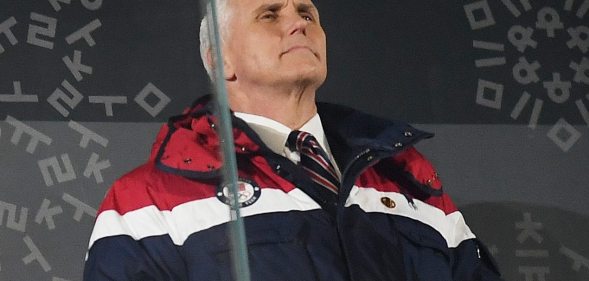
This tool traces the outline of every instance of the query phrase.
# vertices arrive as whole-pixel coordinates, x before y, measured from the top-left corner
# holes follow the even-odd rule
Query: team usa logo
[[[240,178],[237,182],[237,200],[241,208],[249,206],[255,203],[259,198],[261,194],[261,188],[252,180]],[[217,198],[222,202],[226,204],[231,206],[233,196],[231,192],[229,184],[225,183],[218,187],[217,194]]]

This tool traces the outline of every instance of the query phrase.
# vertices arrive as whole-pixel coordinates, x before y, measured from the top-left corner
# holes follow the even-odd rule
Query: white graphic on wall
[[[514,120],[526,120],[530,129],[535,130],[548,102],[563,108],[573,102],[581,120],[589,127],[589,61],[587,53],[589,49],[589,27],[582,24],[568,25],[562,20],[562,16],[576,17],[582,23],[589,9],[589,1],[554,1],[554,6],[534,7],[531,0],[507,0],[495,1],[481,0],[463,5],[465,13],[475,38],[472,42],[472,48],[479,54],[486,54],[474,60],[474,66],[480,70],[480,76],[476,93],[476,101],[478,105],[504,112]],[[548,138],[564,152],[569,151],[583,135],[565,116],[554,120],[547,134]],[[502,38],[493,37],[483,31],[497,27],[499,17],[494,16],[502,12],[509,14],[510,18],[501,17],[502,23],[508,21],[511,26]],[[511,73],[513,81],[501,81],[484,78],[490,70],[495,73]],[[548,58],[538,55],[538,51],[555,51],[553,56],[562,61],[562,66],[543,62]],[[506,95],[520,95],[516,102],[506,102]],[[507,88],[514,80],[517,86]],[[573,90],[582,95],[572,95]],[[532,90],[533,87],[541,90]]]

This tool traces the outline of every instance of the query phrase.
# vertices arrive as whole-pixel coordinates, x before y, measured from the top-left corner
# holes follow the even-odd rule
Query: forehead
[[[310,0],[227,0],[229,5],[233,11],[242,12],[249,12],[254,11],[262,7],[283,7],[294,4],[296,8],[302,6],[306,7],[310,7],[316,10],[314,3]]]

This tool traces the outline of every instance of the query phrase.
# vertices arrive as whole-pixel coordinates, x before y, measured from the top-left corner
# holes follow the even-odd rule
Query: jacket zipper
[[[345,179],[349,177],[350,171],[355,164],[361,159],[372,152],[374,151],[370,148],[366,148],[356,155],[349,163],[346,167],[342,174],[341,180],[340,192],[344,187],[344,183]],[[371,159],[367,159],[367,164],[363,165],[361,169],[358,170],[358,174],[353,177],[354,179],[365,169],[369,167],[374,163],[381,159],[386,158],[383,154],[378,157],[374,156]],[[338,202],[338,208],[344,208],[345,202],[349,196],[349,192],[346,192],[346,194],[340,194]],[[338,214],[342,214],[339,211]],[[372,156],[368,156],[369,158]],[[353,186],[353,181],[352,184]]]

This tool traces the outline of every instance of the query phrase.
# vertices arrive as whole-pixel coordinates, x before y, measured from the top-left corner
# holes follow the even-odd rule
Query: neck
[[[228,97],[230,106],[233,111],[253,114],[266,117],[281,123],[294,130],[300,128],[310,119],[315,115],[317,111],[315,103],[315,88],[307,87],[293,87],[280,89],[261,87],[246,90],[228,86]]]

